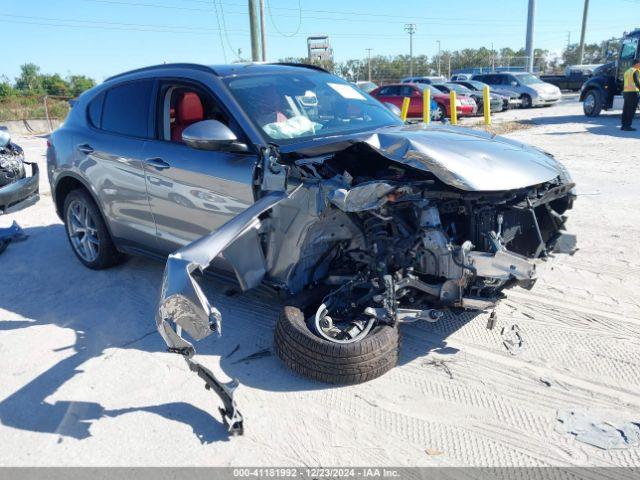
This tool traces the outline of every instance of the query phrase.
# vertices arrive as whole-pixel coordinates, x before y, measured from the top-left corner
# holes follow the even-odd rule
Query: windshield
[[[446,86],[442,84],[431,84],[432,89],[434,89],[434,88],[440,93],[449,93],[450,89]]]
[[[472,93],[472,91],[466,87],[465,86],[453,83],[448,83],[447,82],[446,87],[454,91],[459,94],[467,95]]]
[[[465,83],[469,85],[473,88],[477,90],[483,90],[484,88],[487,84],[484,83],[479,81],[466,81]]]
[[[225,81],[233,95],[252,121],[271,139],[280,144],[295,143],[297,139],[310,139],[332,135],[355,133],[391,125],[402,125],[401,121],[383,105],[357,88],[341,79],[327,73],[312,71],[260,74],[226,78]]]
[[[543,83],[539,78],[531,74],[523,74],[515,76],[520,83],[527,85]]]

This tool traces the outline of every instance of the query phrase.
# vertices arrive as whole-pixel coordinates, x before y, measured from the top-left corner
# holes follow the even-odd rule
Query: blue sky
[[[0,18],[5,46],[0,72],[13,80],[23,62],[37,63],[45,73],[80,73],[89,75],[99,81],[110,75],[133,68],[158,63],[184,61],[210,64],[234,61],[239,48],[245,58],[250,56],[246,0],[10,0],[2,0],[2,14]],[[367,48],[373,48],[372,54],[388,55],[408,52],[408,36],[403,29],[405,22],[415,23],[414,52],[431,56],[437,52],[437,40],[441,41],[443,50],[485,46],[521,48],[524,44],[528,0],[397,0],[393,1],[305,0],[267,0],[267,38],[268,60],[306,55],[306,37],[310,34],[325,33],[330,35],[336,59],[365,58]],[[537,0],[536,47],[559,51],[566,45],[569,33],[573,43],[579,39],[583,0]],[[640,26],[640,0],[591,0],[587,38],[588,42],[621,35],[623,31]]]

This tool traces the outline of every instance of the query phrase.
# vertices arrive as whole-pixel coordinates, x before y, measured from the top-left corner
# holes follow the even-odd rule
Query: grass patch
[[[0,121],[7,121],[37,119],[44,119],[47,117],[45,109],[44,97],[16,96],[11,97],[0,100]],[[50,118],[63,120],[68,114],[70,107],[66,99],[54,98],[47,98],[47,104]]]

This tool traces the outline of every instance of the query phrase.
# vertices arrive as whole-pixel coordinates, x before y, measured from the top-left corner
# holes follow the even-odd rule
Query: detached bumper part
[[[0,215],[17,212],[34,204],[39,200],[39,171],[37,163],[24,162],[25,165],[30,165],[32,170],[32,175],[8,184],[0,188]]]
[[[3,253],[11,242],[26,240],[27,236],[23,231],[21,227],[14,221],[10,227],[6,228],[0,228],[0,253]]]
[[[193,274],[203,272],[221,253],[232,264],[241,286],[245,290],[255,286],[262,281],[266,267],[258,264],[265,259],[261,256],[247,258],[247,252],[259,252],[261,248],[258,237],[255,232],[260,225],[259,216],[272,208],[278,203],[289,196],[283,192],[270,192],[247,209],[230,220],[217,230],[191,243],[169,256],[164,273],[161,296],[156,316],[157,329],[168,346],[168,351],[182,355],[191,370],[196,373],[205,383],[205,387],[218,395],[224,406],[220,411],[231,435],[239,435],[243,433],[243,418],[236,405],[232,395],[239,384],[235,380],[229,383],[220,382],[210,370],[193,360],[195,349],[191,343],[181,336],[183,331],[196,341],[203,339],[215,332],[221,335],[221,314],[216,308],[212,307]],[[238,241],[245,247],[243,257],[232,246]],[[256,244],[247,245],[252,239]]]

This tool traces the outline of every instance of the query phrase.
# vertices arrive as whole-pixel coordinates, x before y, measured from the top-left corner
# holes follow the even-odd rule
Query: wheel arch
[[[591,84],[586,84],[580,94],[579,101],[583,102],[590,91],[596,90],[603,95],[603,99],[606,100],[606,94],[602,85],[598,83],[589,83]]]
[[[52,191],[54,203],[58,217],[64,222],[64,212],[63,212],[65,200],[68,194],[74,190],[78,189],[82,189],[88,192],[96,205],[103,219],[110,236],[113,240],[113,235],[107,218],[95,192],[85,179],[73,173],[69,172],[58,178]]]

